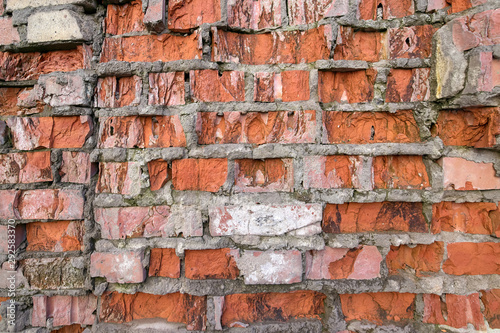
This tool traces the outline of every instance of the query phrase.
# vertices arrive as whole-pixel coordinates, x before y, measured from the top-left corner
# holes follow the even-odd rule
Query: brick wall
[[[500,140],[500,1],[477,0],[148,0],[109,0],[0,0],[0,331],[53,332],[182,332],[189,331],[370,333],[375,332],[481,332],[500,328]],[[8,262],[9,245],[19,251],[15,266]],[[11,298],[17,307],[14,326],[8,321]],[[14,275],[17,288],[14,297],[9,296],[10,279]]]

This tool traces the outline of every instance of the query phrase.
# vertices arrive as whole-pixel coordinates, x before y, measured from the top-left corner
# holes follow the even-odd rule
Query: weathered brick
[[[77,106],[90,106],[91,97],[93,93],[93,89],[90,82],[85,78],[85,74],[76,72],[67,73],[56,75],[44,75],[39,78],[39,83],[44,90],[44,96],[43,101],[53,107],[60,106],[76,105]]]
[[[302,282],[302,256],[299,250],[277,251],[268,250],[270,251],[244,251],[238,262],[238,267],[244,277],[244,281],[246,285],[261,284],[290,284]]]
[[[202,112],[198,113],[196,128],[199,144],[247,143],[257,144],[272,143],[313,143],[316,135],[316,115],[315,111],[307,110],[309,111],[285,111],[261,113],[262,112],[251,112],[243,114],[240,112],[224,112],[221,117],[216,113]]]
[[[222,249],[200,250],[185,250],[185,274],[188,279],[202,280],[205,279],[230,279],[234,280],[238,277],[240,272],[237,266],[235,258],[239,258],[239,253],[237,249],[224,248]]]
[[[92,57],[92,51],[90,47],[84,45],[75,47],[77,49],[43,52],[14,53],[8,52],[0,52],[0,79],[5,81],[28,80],[38,79],[41,74],[46,74],[57,71],[67,72],[81,69],[90,68],[90,61]]]
[[[305,189],[314,188],[361,188],[359,177],[363,168],[362,159],[358,156],[334,155],[332,156],[308,156],[304,157],[304,176],[303,185]]]
[[[484,316],[488,322],[490,328],[500,328],[500,289],[490,289],[492,290],[481,291],[481,300],[485,308],[484,312]]]
[[[386,52],[384,42],[385,34],[378,32],[357,31],[353,28],[350,27],[340,26],[337,41],[337,45],[334,51],[334,60],[362,60],[372,62],[378,61],[386,57]]]
[[[227,8],[228,26],[251,29],[260,29],[269,28],[281,25],[281,0],[275,0],[267,1],[263,0],[229,0],[227,4]]]
[[[65,289],[75,289],[84,288],[85,282],[84,268],[74,267],[79,266],[77,263],[73,263],[73,258],[30,258],[28,259],[21,260],[21,267],[31,289],[39,290],[50,289],[62,290]]]
[[[413,1],[409,0],[360,0],[358,7],[358,18],[365,20],[389,19],[402,17],[407,16],[414,14],[415,10],[414,11]]]
[[[31,88],[20,88],[10,87],[0,88],[0,104],[2,107],[0,110],[0,115],[4,116],[33,114],[42,112],[44,108],[44,103],[41,101],[43,92],[39,87],[29,89]]]
[[[448,3],[451,4],[451,8],[450,12],[452,13],[456,13],[485,3],[488,1],[486,0],[449,0]]]
[[[496,172],[492,163],[484,163],[471,161],[457,157],[444,157],[437,162],[443,167],[444,188],[447,190],[477,190],[500,189],[500,178],[496,176]]]
[[[427,12],[433,12],[438,10],[443,9],[449,5],[447,1],[445,0],[429,0],[427,4]]]
[[[64,252],[67,251],[78,251],[82,249],[83,245],[83,239],[84,229],[82,221],[57,221],[53,222],[37,222],[26,224],[26,233],[28,245],[26,249],[28,251]]]
[[[457,328],[467,328],[468,324],[473,324],[476,329],[481,330],[485,330],[484,319],[480,308],[479,293],[475,293],[467,296],[448,294],[442,296],[443,300],[441,299],[439,295],[429,294],[423,294],[424,304],[424,313],[423,322],[432,324],[445,325]]]
[[[324,25],[305,31],[284,31],[259,34],[244,34],[220,30],[213,28],[213,37],[212,60],[219,62],[232,62],[255,65],[260,64],[291,63],[308,63],[323,59],[329,59],[331,46],[332,34],[331,25]]]
[[[7,154],[0,154],[0,184],[26,183],[45,182],[53,180],[50,158],[50,151],[44,151],[40,152],[13,153]]]
[[[235,192],[264,192],[281,191],[292,192],[294,184],[293,171],[293,159],[271,159],[261,160],[243,159],[241,160],[235,160]]]
[[[163,61],[165,62],[178,60],[201,59],[202,55],[201,49],[199,49],[199,37],[196,31],[190,35],[186,36],[171,35],[167,34],[157,35],[149,35],[109,38],[105,38],[100,60],[102,62],[108,62],[113,60],[131,62],[146,62]]]
[[[82,148],[86,140],[92,134],[93,123],[91,117],[87,116],[68,116],[66,117],[29,117],[21,118],[17,117],[7,119],[7,124],[10,129],[12,136],[14,148],[22,150],[31,150],[41,148]]]
[[[148,276],[152,276],[174,278],[180,278],[180,268],[181,270],[180,258],[176,254],[174,249],[164,248],[152,248],[150,254],[149,269]]]
[[[101,322],[122,323],[134,320],[153,318],[162,318],[169,322],[178,322],[186,324],[187,330],[204,330],[206,326],[206,311],[207,305],[206,296],[193,296],[188,294],[174,293],[162,295],[155,295],[138,292],[134,294],[124,294],[116,292],[105,292],[101,298],[101,304],[99,318]]]
[[[304,205],[271,205],[228,206],[209,208],[210,231],[213,236],[238,235],[253,235],[272,236],[281,235],[292,232],[298,235],[312,235],[320,232],[319,223],[321,221],[322,207],[318,204],[308,204]]]
[[[476,93],[485,91],[490,93],[494,87],[500,85],[500,59],[493,58],[493,52],[475,52],[469,56],[469,67],[467,76],[466,86],[462,93],[469,94]]]
[[[409,232],[428,232],[428,228],[423,213],[422,203],[402,202],[387,202],[359,203],[351,202],[343,204],[327,204],[324,211],[323,224],[323,231],[329,233],[345,233],[368,232],[400,231]]]
[[[227,159],[184,159],[172,161],[172,183],[175,190],[187,190],[200,191],[217,192],[222,187],[226,180],[228,171]]]
[[[244,101],[245,97],[244,76],[244,72],[240,71],[224,71],[220,76],[217,70],[194,70],[190,72],[190,80],[191,92],[195,101],[206,102],[219,102]]]
[[[143,23],[144,15],[142,11],[142,2],[139,0],[134,0],[129,3],[118,5],[108,4],[105,21],[105,32],[114,35],[119,35],[132,32],[144,31],[146,28]]]
[[[389,57],[392,59],[397,58],[427,58],[431,56],[432,37],[436,29],[431,25],[422,25],[424,26],[419,26],[399,28],[391,28],[388,32]]]
[[[439,111],[437,122],[432,128],[432,132],[433,136],[437,136],[442,140],[445,145],[460,146],[471,146],[477,148],[488,148],[496,145],[496,136],[500,134],[500,121],[498,108],[468,108],[464,110]]]
[[[309,87],[309,71],[282,71],[281,74],[282,91],[281,96],[282,101],[285,102],[298,101],[309,100],[310,96]]]
[[[21,244],[26,238],[26,229],[24,224],[18,224],[10,228],[8,225],[0,225],[0,254],[9,254],[9,246],[11,250],[15,249],[17,250]],[[11,237],[11,243],[9,243],[9,235],[13,235],[11,234],[14,233],[14,244]],[[0,196],[0,198],[4,198]],[[9,262],[4,262],[7,263]]]
[[[95,252],[91,254],[90,272],[90,276],[95,277],[105,277],[108,283],[140,283],[144,281],[146,277],[146,272],[142,265],[142,261],[144,256],[143,252],[137,251],[119,251],[121,252],[109,253]]]
[[[500,237],[500,227],[499,210],[496,203],[484,202],[467,202],[463,203],[447,202],[442,202],[437,204],[433,204],[433,212],[431,229],[433,233],[440,233],[441,231],[454,232],[461,232],[475,234],[495,235],[496,237]]]
[[[439,272],[444,253],[444,249],[443,242],[436,242],[428,245],[420,245],[412,246],[402,245],[398,247],[392,245],[390,251],[387,255],[386,260],[388,269],[390,275],[397,275],[402,270],[407,270],[415,274],[419,277],[428,275],[428,273],[434,273]]]
[[[110,76],[112,77],[99,78],[97,85],[97,107],[110,108],[129,106],[136,106],[140,103],[142,88],[142,81],[139,76],[135,76],[116,78],[118,77]]]
[[[92,294],[85,296],[65,296],[61,295],[51,296],[33,296],[33,313],[31,322],[32,326],[46,326],[47,319],[52,318],[54,327],[74,324],[89,325],[93,325],[95,320],[94,312],[97,308],[97,298]]]
[[[12,21],[12,17],[6,17],[0,17],[0,45],[7,45],[16,43],[20,42],[20,37],[17,28],[14,27]]]
[[[342,310],[346,321],[357,320],[366,320],[380,325],[388,321],[399,321],[413,318],[415,307],[415,295],[408,293],[384,292],[382,293],[340,294]]]
[[[319,97],[319,101],[325,103],[335,102],[344,103],[355,103],[368,102],[372,100],[374,95],[374,84],[377,70],[369,69],[367,70],[360,70],[348,72],[320,71],[319,74],[318,91]]]
[[[481,45],[486,46],[500,43],[500,30],[498,27],[500,20],[500,8],[490,10],[467,16],[463,16],[451,21],[451,25],[453,42],[460,51],[465,51]]]
[[[448,258],[443,264],[443,271],[448,274],[457,275],[473,275],[496,274],[500,274],[500,243],[489,242],[479,243],[462,242],[460,243],[451,243],[447,245],[447,252]]]
[[[327,247],[323,250],[314,250],[306,252],[306,279],[311,279],[315,280],[324,279],[350,279],[363,280],[372,279],[380,277],[380,264],[382,260],[382,256],[375,246],[368,246],[364,245],[353,249],[345,248],[337,248]]]
[[[139,162],[101,162],[99,166],[99,172],[98,181],[96,187],[96,193],[113,193],[127,195],[139,195],[141,188],[141,170]]]
[[[337,144],[341,143],[356,144],[379,143],[385,143],[389,142],[402,143],[420,142],[419,128],[411,110],[400,110],[395,113],[383,112],[343,112],[339,111],[323,112],[323,143],[332,143]]]
[[[372,168],[373,178],[373,185],[375,189],[388,189],[392,188],[399,189],[430,189],[430,183],[426,168],[423,162],[422,156],[402,156],[377,156],[373,158],[373,164]]]
[[[65,182],[87,184],[90,182],[90,179],[97,171],[95,167],[93,167],[90,161],[90,155],[84,152],[66,151],[62,151],[62,160],[61,167],[59,171],[59,175],[61,176],[61,182]]]
[[[30,7],[37,8],[35,7],[53,6],[71,4],[82,6],[86,8],[86,9],[90,9],[95,8],[95,4],[91,1],[87,0],[7,0],[7,10],[10,11],[24,9]]]
[[[91,16],[86,16],[69,9],[61,9],[63,10],[45,11],[41,11],[35,12],[28,17],[26,38],[29,43],[51,42],[58,41],[62,42],[73,41],[88,41],[92,39],[92,33],[95,23]]]
[[[14,218],[19,216],[17,209],[17,201],[20,194],[19,190],[0,190],[0,201],[3,203],[0,206],[0,219],[9,219]]]
[[[148,169],[150,181],[150,187],[152,191],[156,191],[162,188],[168,181],[172,179],[172,171],[170,167],[168,161],[160,160],[156,160],[148,162]]]
[[[149,86],[148,105],[180,105],[185,104],[184,72],[172,72],[168,73],[149,73]]]
[[[13,205],[15,216],[9,216],[5,218],[37,219],[73,220],[79,220],[83,218],[83,214],[84,198],[80,190],[66,189],[46,189],[44,190],[30,190],[20,191]]]
[[[281,81],[281,76],[279,73],[267,72],[258,72],[254,74],[254,101],[259,102],[273,102],[277,99],[281,99],[282,90],[279,88],[282,88]]]
[[[304,290],[285,293],[268,293],[246,294],[232,294],[224,296],[224,303],[221,321],[223,327],[245,327],[249,324],[254,323],[270,321],[277,322],[283,322],[298,318],[319,319],[321,314],[325,312],[324,305],[325,295],[316,291]]]
[[[148,6],[146,12],[144,16],[144,24],[151,30],[155,31],[159,33],[163,31],[166,25],[165,18],[166,6],[165,1],[161,0],[152,0],[148,2]],[[173,13],[169,13],[169,14],[176,15]]]
[[[170,30],[187,31],[190,29],[197,27],[205,23],[213,23],[221,20],[221,12],[220,1],[216,0],[194,0],[190,1],[176,0],[168,1],[168,27]]]
[[[316,22],[323,18],[339,16],[347,14],[349,7],[349,2],[346,0],[321,0],[317,1],[305,0],[292,0],[288,1],[287,0],[289,17],[289,22],[291,25],[308,24]]]
[[[417,68],[413,69],[391,69],[390,73],[387,80],[386,102],[412,102],[425,101],[429,99],[430,95],[429,78],[430,72],[430,68]]]
[[[99,148],[112,148],[116,147],[125,148],[150,148],[173,147],[182,147],[186,145],[186,141],[184,131],[179,116],[136,116],[114,117],[100,117],[101,124],[99,132]]]
[[[86,328],[82,326],[79,324],[74,324],[72,325],[64,326],[56,330],[53,330],[52,333],[83,333]]]

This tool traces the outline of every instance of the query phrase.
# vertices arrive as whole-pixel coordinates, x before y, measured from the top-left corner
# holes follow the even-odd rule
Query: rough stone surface
[[[82,18],[74,12],[67,10],[59,10],[61,11],[43,12],[39,12],[32,15],[28,18],[27,33],[27,40],[32,43],[41,42],[77,40],[88,40],[90,36],[87,25],[90,25],[90,21],[88,22],[81,23]]]

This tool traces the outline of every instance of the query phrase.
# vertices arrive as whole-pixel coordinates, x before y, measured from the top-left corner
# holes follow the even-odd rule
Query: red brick
[[[346,233],[369,232],[399,231],[410,232],[428,232],[428,228],[423,214],[422,203],[400,202],[390,202],[358,203],[352,202],[344,204],[327,204],[324,210],[323,221],[323,231],[329,233]]]
[[[481,243],[476,243],[465,242],[461,243],[454,243],[448,244],[447,249],[448,258],[443,265],[443,271],[448,274],[457,275],[473,275],[496,274],[500,274],[500,243],[489,242]]]
[[[433,12],[437,10],[443,9],[449,5],[446,0],[429,0],[427,6],[427,12]]]
[[[199,49],[199,35],[195,32],[187,36],[182,36],[166,34],[158,35],[149,35],[109,38],[105,38],[100,60],[102,62],[108,62],[113,60],[129,62],[148,62],[161,61],[165,62],[178,60],[201,59],[202,55],[201,49]]]
[[[0,206],[0,218],[4,219],[8,219],[15,218],[17,213],[17,202],[20,192],[16,190],[0,190],[0,201],[3,203]]]
[[[385,58],[386,49],[385,51],[384,40],[385,34],[378,32],[357,31],[350,27],[340,26],[337,42],[337,45],[334,51],[334,60],[362,60],[371,62],[375,62]]]
[[[162,295],[155,295],[138,292],[134,294],[123,294],[116,292],[105,292],[101,298],[101,305],[99,317],[101,322],[120,323],[129,322],[135,320],[154,318],[162,318],[169,322],[178,322],[186,324],[187,330],[204,330],[206,326],[206,296],[193,296],[188,294],[174,293]]]
[[[189,190],[200,191],[217,192],[226,181],[228,170],[227,159],[184,159],[172,161],[172,181],[174,189],[179,190]]]
[[[61,176],[61,182],[67,182],[74,183],[87,184],[90,182],[90,178],[97,172],[95,167],[92,166],[90,160],[90,155],[84,152],[66,151],[62,151],[62,162],[61,167],[59,171],[59,175]]]
[[[96,193],[112,193],[128,195],[135,195],[139,194],[141,185],[141,170],[138,162],[102,162],[99,166],[99,176],[96,188]]]
[[[487,2],[487,0],[448,0],[447,2],[451,4],[451,8],[450,12],[452,13],[456,13],[479,5]]]
[[[314,291],[305,290],[301,291],[294,291],[286,293],[268,293],[246,294],[233,294],[224,296],[224,303],[221,321],[223,327],[243,327],[253,323],[272,321],[284,322],[298,318],[320,319],[320,315],[324,313],[324,301],[326,297],[324,294]]]
[[[13,227],[9,227],[9,225],[0,225],[0,254],[9,254],[9,247],[10,245],[10,250],[15,249],[17,250],[22,243],[23,243],[26,238],[26,229],[24,224],[18,224]],[[14,243],[9,243],[9,235],[11,235],[14,231]],[[4,265],[7,264],[9,269],[11,263],[5,260]],[[3,198],[0,194],[0,198],[4,199]],[[1,268],[4,269],[3,265]]]
[[[408,320],[413,318],[415,307],[415,295],[407,293],[384,292],[382,293],[340,294],[342,310],[346,321],[357,320],[366,320],[380,325],[388,321],[394,321],[398,322],[404,320]]]
[[[152,148],[175,147],[185,147],[186,141],[184,131],[178,115],[173,116],[136,116],[114,117],[104,117],[100,118],[101,125],[100,130],[99,148],[112,148],[116,147],[125,148]]]
[[[84,45],[71,50],[65,50],[45,52],[14,53],[8,52],[0,52],[0,80],[10,81],[25,80],[31,80],[38,79],[41,74],[45,74],[57,71],[67,72],[82,69],[90,68],[90,61],[92,57],[92,51],[88,46]]]
[[[146,28],[143,23],[144,15],[142,11],[142,2],[139,0],[134,0],[129,3],[121,5],[116,5],[108,4],[105,21],[105,30],[106,34],[119,35],[132,32],[144,31]]]
[[[327,247],[323,250],[318,251],[314,250],[306,252],[306,279],[350,279],[363,280],[372,279],[380,277],[380,264],[382,260],[382,256],[375,246],[361,246],[352,249],[346,248],[335,248]]]
[[[457,157],[444,157],[438,161],[443,169],[444,184],[443,185],[446,190],[477,190],[500,189],[500,178],[496,176],[496,172],[492,163],[485,163],[470,161]]]
[[[498,8],[471,15],[460,17],[452,21],[452,37],[454,43],[460,51],[465,51],[480,45],[486,46],[500,43],[500,29],[498,28],[500,20],[500,9]]]
[[[195,101],[206,102],[219,102],[244,101],[245,97],[245,93],[244,72],[238,71],[226,71],[219,74],[218,70],[194,70],[190,72],[190,80],[191,92]]]
[[[499,108],[469,108],[464,110],[440,111],[437,122],[432,128],[432,132],[433,136],[437,136],[442,140],[445,145],[458,146],[469,146],[477,148],[488,148],[496,145],[496,136],[500,135]]]
[[[431,229],[433,233],[440,233],[441,231],[454,232],[462,232],[474,234],[481,234],[490,235],[494,234],[496,237],[500,237],[500,212],[495,203],[483,202],[468,202],[464,203],[446,202],[442,202],[437,204],[433,204],[433,210],[432,225]]]
[[[402,143],[421,142],[419,128],[414,118],[412,110],[401,110],[395,113],[383,112],[343,112],[339,111],[327,112],[323,112],[323,124],[324,132],[323,143],[342,143],[353,144],[384,143],[389,142]]]
[[[22,150],[31,150],[41,148],[82,148],[87,138],[91,135],[93,127],[93,123],[90,116],[68,116],[62,117],[10,118],[6,121],[12,135],[14,148]]]
[[[140,103],[142,88],[142,81],[139,76],[123,77],[119,78],[112,76],[111,77],[99,78],[97,85],[97,107],[108,108],[114,108],[128,106],[136,106]]]
[[[59,295],[55,296],[33,296],[33,303],[32,326],[46,326],[46,320],[53,317],[53,326],[61,326],[74,324],[93,325],[95,320],[95,316],[93,313],[97,307],[97,299],[94,295],[80,296],[66,296]]]
[[[90,271],[90,277],[105,277],[108,283],[142,283],[146,278],[146,273],[142,265],[143,256],[143,252],[125,251],[122,251],[114,253],[109,253],[93,252],[91,256]]]
[[[293,159],[271,159],[261,160],[243,159],[241,160],[235,160],[235,192],[266,192],[281,191],[292,192],[294,184],[293,171]]]
[[[294,25],[307,24],[314,23],[324,18],[344,15],[348,13],[349,3],[347,0],[317,0],[313,1],[307,0],[291,0],[287,2],[288,6],[289,24]]]
[[[265,72],[258,72],[254,74],[254,101],[261,102],[273,102],[277,99],[281,99],[281,76],[279,73]]]
[[[165,105],[169,106],[174,105],[181,105],[185,104],[184,72],[172,72],[168,73],[149,73],[149,86],[148,105]]]
[[[41,152],[14,153],[6,154],[0,154],[0,184],[26,183],[45,182],[53,180],[50,158],[50,151],[45,151]]]
[[[221,249],[207,250],[185,250],[185,274],[188,279],[202,280],[205,279],[229,279],[233,280],[238,278],[240,272],[234,258],[239,256],[238,250],[226,248]]]
[[[254,65],[261,64],[290,63],[308,63],[323,59],[329,59],[331,46],[332,34],[330,25],[324,25],[305,31],[292,31],[274,32],[258,34],[244,34],[233,32],[229,32],[213,28],[213,39],[212,60],[218,62],[231,62]]]
[[[156,191],[162,188],[168,181],[172,179],[172,171],[170,167],[168,161],[160,160],[156,160],[148,162],[148,169],[150,181],[150,187],[152,191]]]
[[[331,156],[308,156],[304,157],[304,176],[303,185],[305,189],[312,188],[360,188],[361,184],[359,180],[359,176],[362,171],[362,159],[358,156],[335,155]]]
[[[83,214],[84,198],[80,190],[66,189],[47,189],[43,190],[27,190],[19,192],[17,199],[13,205],[16,218],[27,219],[44,219],[67,220],[79,220],[83,218]],[[15,218],[10,216],[6,218]],[[9,206],[11,205],[7,202]]]
[[[180,258],[176,254],[174,249],[162,248],[154,248],[151,249],[149,265],[149,271],[148,276],[152,276],[174,278],[180,278]]]
[[[388,269],[390,275],[398,275],[401,270],[407,270],[419,277],[428,275],[428,273],[434,273],[439,272],[443,258],[444,250],[443,242],[437,242],[427,245],[420,245],[412,246],[402,245],[398,247],[392,245],[390,251],[387,255],[386,260]]]
[[[309,87],[309,71],[285,71],[281,72],[282,90],[281,98],[283,102],[300,101],[309,100],[310,96]]]
[[[419,26],[389,29],[388,36],[389,50],[391,59],[398,58],[427,58],[431,56],[432,39],[433,35],[436,30],[432,25],[422,25],[424,26]]]
[[[81,326],[80,324],[73,324],[75,325],[64,326],[59,329],[55,330],[54,330],[50,333],[83,333],[86,328]]]
[[[275,0],[267,1],[261,0],[240,0],[236,1],[228,1],[227,8],[228,26],[251,29],[260,29],[269,28],[281,25],[281,0]]]
[[[26,227],[27,239],[28,245],[26,249],[28,251],[63,252],[68,251],[78,251],[82,249],[83,243],[84,226],[82,221],[56,221],[54,222],[36,222],[27,224]]]
[[[481,300],[485,308],[484,312],[484,316],[488,322],[490,328],[500,328],[500,289],[490,289],[492,290],[481,291]]]
[[[414,14],[414,8],[412,0],[360,0],[358,7],[358,18],[365,20],[387,19],[396,18],[412,15]],[[381,8],[381,17],[379,17],[378,8]]]
[[[352,103],[368,102],[372,100],[374,95],[374,84],[376,75],[376,71],[372,69],[367,70],[363,70],[347,72],[320,71],[318,87],[319,101],[325,103],[335,102]]]
[[[168,1],[168,27],[170,30],[185,31],[199,26],[205,23],[213,23],[221,20],[221,14],[220,1],[216,0],[194,0],[190,1],[176,0]]]
[[[0,45],[7,45],[17,43],[21,42],[20,41],[19,32],[18,34],[17,28],[14,27],[12,21],[12,17],[8,17],[7,16],[3,17],[0,17]]]
[[[373,158],[373,164],[372,168],[374,187],[376,189],[430,189],[430,184],[426,168],[423,162],[422,156],[377,156]]]
[[[36,91],[32,88],[21,88],[7,87],[5,88],[0,88],[0,104],[2,107],[0,110],[0,115],[4,116],[33,114],[42,112],[44,108],[44,103],[40,101],[41,97],[39,93],[37,98],[31,98],[39,92],[39,87]]]
[[[473,324],[476,329],[482,330],[486,329],[480,307],[479,294],[475,293],[467,296],[448,294],[443,296],[446,301],[442,301],[439,295],[429,294],[423,294],[424,304],[424,313],[423,322],[432,324],[445,325],[457,328],[467,328],[467,324]]]
[[[430,72],[430,68],[417,68],[413,69],[391,69],[390,73],[387,80],[386,102],[412,102],[425,101],[429,99],[430,95],[429,78]]]

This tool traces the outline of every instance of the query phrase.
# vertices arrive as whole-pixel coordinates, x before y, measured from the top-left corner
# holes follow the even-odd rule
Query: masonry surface
[[[500,1],[466,0],[127,0],[0,0],[0,332],[22,332],[299,332],[364,333],[399,332],[500,332]],[[9,244],[17,248],[16,266],[8,264]],[[16,306],[16,323],[7,321],[12,298]],[[10,276],[15,276],[16,297],[9,297]]]

